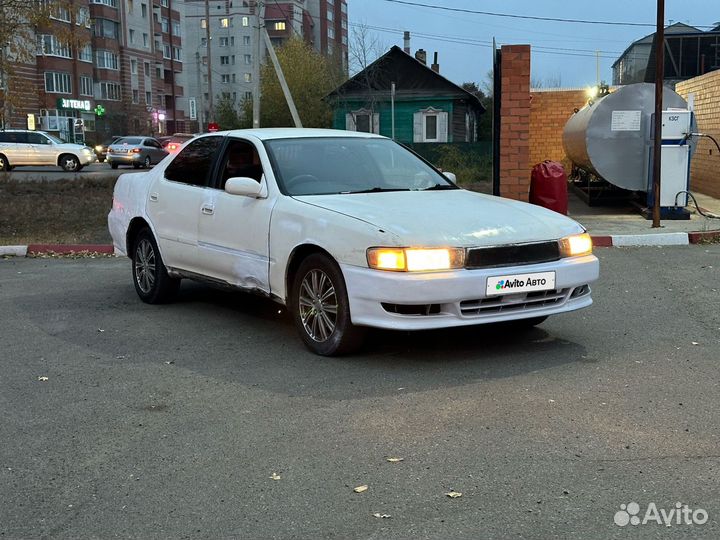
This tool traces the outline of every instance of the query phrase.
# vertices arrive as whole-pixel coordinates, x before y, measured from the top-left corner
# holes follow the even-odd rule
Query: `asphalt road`
[[[95,179],[113,177],[117,178],[120,174],[133,171],[138,172],[133,167],[121,166],[117,169],[113,170],[107,163],[93,163],[83,168],[80,172],[74,173],[69,173],[64,171],[59,167],[53,167],[49,166],[45,167],[17,167],[8,173],[8,178],[23,181],[40,181],[53,180],[76,179]]]
[[[270,301],[187,283],[177,304],[150,307],[139,302],[132,288],[127,259],[0,259],[0,538],[541,538],[720,538],[720,291],[720,245],[665,248],[600,250],[602,279],[594,289],[596,304],[583,312],[558,316],[526,334],[512,334],[493,328],[420,333],[376,333],[362,354],[341,359],[315,357],[303,349],[287,316]],[[709,514],[705,525],[614,525],[614,514],[631,501],[639,504],[641,519],[650,503],[667,512],[679,501]],[[452,499],[444,495],[453,489],[463,496]]]

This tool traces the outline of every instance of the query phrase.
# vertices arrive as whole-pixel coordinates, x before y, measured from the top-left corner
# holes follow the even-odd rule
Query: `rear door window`
[[[164,174],[166,179],[171,181],[198,186],[206,186],[210,172],[212,168],[216,154],[225,136],[207,136],[192,142],[179,153],[167,167]]]

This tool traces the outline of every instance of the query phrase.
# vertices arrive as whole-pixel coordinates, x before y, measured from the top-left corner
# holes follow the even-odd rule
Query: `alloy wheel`
[[[148,239],[144,238],[137,245],[134,266],[135,279],[141,291],[146,294],[150,293],[155,283],[156,277],[156,260],[154,248]]]
[[[326,273],[319,269],[313,269],[305,275],[301,284],[299,295],[299,313],[304,328],[308,336],[317,342],[324,342],[334,333],[337,321],[338,302],[334,285]]]

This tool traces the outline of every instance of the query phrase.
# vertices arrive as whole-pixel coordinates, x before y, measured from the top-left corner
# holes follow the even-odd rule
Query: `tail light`
[[[174,151],[179,147],[175,144],[170,144],[169,143],[168,148],[170,151]]]
[[[134,153],[140,153],[141,151],[141,149],[137,148],[133,148],[132,151]]]

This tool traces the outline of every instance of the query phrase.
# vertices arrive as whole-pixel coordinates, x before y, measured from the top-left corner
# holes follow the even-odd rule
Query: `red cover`
[[[542,163],[535,165],[532,170],[529,201],[533,204],[541,206],[562,214],[567,215],[568,208],[567,175],[561,163],[546,160]]]

